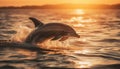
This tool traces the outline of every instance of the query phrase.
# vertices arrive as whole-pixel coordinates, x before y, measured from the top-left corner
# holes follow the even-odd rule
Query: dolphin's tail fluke
[[[45,24],[43,23],[37,19],[33,17],[29,17],[30,20],[32,20],[35,26],[35,27],[42,26]]]

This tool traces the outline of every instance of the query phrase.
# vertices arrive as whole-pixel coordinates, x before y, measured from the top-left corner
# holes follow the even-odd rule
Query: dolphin
[[[25,42],[28,43],[32,44],[41,43],[48,39],[55,40],[63,41],[70,37],[75,37],[79,38],[80,37],[73,28],[68,25],[60,23],[49,23],[45,24],[35,18],[31,17],[29,19],[33,21],[33,22],[37,28],[30,33],[26,39]],[[39,26],[36,26],[37,25]]]

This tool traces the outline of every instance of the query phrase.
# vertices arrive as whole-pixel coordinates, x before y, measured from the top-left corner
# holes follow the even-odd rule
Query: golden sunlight
[[[39,5],[52,4],[67,4],[65,3],[70,4],[115,4],[120,3],[120,0],[108,0],[110,1],[106,0],[70,0],[72,1],[66,0],[59,0],[61,1],[57,0],[0,0],[0,6],[17,6],[30,5]]]
[[[92,63],[87,61],[80,61],[76,63],[79,64],[79,68],[84,68],[92,66]]]
[[[81,22],[86,23],[87,22],[91,23],[92,22],[96,22],[96,20],[92,18],[90,18],[85,16],[86,12],[82,9],[76,9],[72,11],[72,14],[78,15],[69,19],[69,22],[75,22],[80,23]],[[82,25],[80,24],[80,26],[84,26]]]
[[[76,53],[87,54],[91,52],[90,50],[80,50],[78,51],[74,51],[74,53]]]
[[[80,15],[85,14],[84,10],[80,9],[76,9],[75,12],[76,14]]]

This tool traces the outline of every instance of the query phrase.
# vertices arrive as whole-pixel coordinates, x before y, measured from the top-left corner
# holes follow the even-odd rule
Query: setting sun
[[[81,9],[76,9],[75,12],[76,14],[80,14],[81,15],[86,13]]]

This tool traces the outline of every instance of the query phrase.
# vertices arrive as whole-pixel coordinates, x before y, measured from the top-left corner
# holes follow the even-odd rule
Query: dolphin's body
[[[30,19],[35,23],[33,24],[39,25],[35,27],[38,27],[33,31],[31,33],[26,39],[25,42],[28,43],[32,44],[41,43],[45,41],[46,40],[51,38],[51,40],[58,40],[59,39],[61,41],[65,40],[69,37],[71,36],[74,37],[80,37],[75,31],[74,29],[67,25],[59,23],[51,23],[45,24],[41,22],[35,18],[30,17],[29,19]]]

